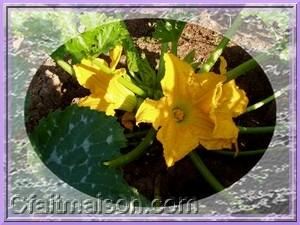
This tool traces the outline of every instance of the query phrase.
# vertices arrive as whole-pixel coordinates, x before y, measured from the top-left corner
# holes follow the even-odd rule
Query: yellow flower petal
[[[219,96],[215,96],[216,99],[212,102],[216,102],[212,106],[209,116],[212,120],[214,124],[214,129],[212,135],[212,139],[220,139],[220,145],[210,146],[205,146],[209,149],[218,149],[222,146],[224,146],[221,141],[223,139],[231,140],[231,144],[237,142],[238,134],[239,130],[235,124],[232,118],[239,115],[245,111],[248,103],[248,99],[246,96],[244,91],[238,89],[238,88],[233,80],[228,83],[224,84],[221,89]],[[225,141],[227,148],[229,144]],[[213,143],[215,142],[211,142],[210,145]]]
[[[115,109],[120,109],[118,107],[113,104],[109,103],[111,104],[108,104],[108,106],[105,111],[106,115],[110,116],[114,116],[116,112],[115,113]]]
[[[114,70],[113,74],[116,76],[121,76],[126,74],[126,69],[124,68],[119,68],[121,69]]]
[[[95,69],[98,71],[101,70],[99,71],[103,70],[104,67],[106,70],[110,70],[110,69],[107,63],[104,59],[98,58],[93,59],[91,62],[90,60],[90,65]],[[85,58],[84,61],[87,61]]]
[[[216,106],[220,97],[220,89],[222,89],[222,84],[226,79],[226,77],[222,75],[218,75],[214,73],[210,72],[207,73],[202,73],[198,75],[199,74],[192,76],[195,77],[195,78],[193,82],[194,84],[191,89],[191,94],[190,98],[194,106],[204,112],[209,113],[210,110],[215,104]]]
[[[245,112],[249,101],[244,90],[239,89],[234,80],[231,80],[231,81],[223,85],[222,90],[222,96],[220,100],[220,105],[224,107],[224,105],[226,106],[228,110],[232,113],[232,117],[236,117],[240,115]]]
[[[196,136],[200,139],[210,139],[212,136],[213,131],[215,126],[211,119],[208,117],[207,113],[198,108],[193,108],[190,113],[190,115],[186,122],[190,127],[190,131]]]
[[[165,124],[169,117],[171,116],[169,107],[167,105],[167,100],[165,96],[158,101],[155,101],[148,98],[144,100],[142,104],[140,106],[136,114],[136,120],[137,124],[144,122],[145,123],[152,123],[154,128],[157,129],[164,124]]]
[[[73,66],[75,73],[77,79],[80,85],[90,90],[91,93],[96,93],[99,91],[103,90],[105,91],[112,77],[112,76],[102,72],[94,63],[90,60],[83,59],[81,63]]]
[[[110,68],[115,69],[120,60],[122,53],[122,51],[123,49],[121,45],[117,45],[116,47],[109,52],[110,58],[111,59]]]
[[[212,134],[212,138],[218,139],[237,139],[239,130],[232,119],[232,117],[230,113],[228,112],[224,112],[221,111],[213,113],[210,114],[210,118],[212,119],[215,126]]]
[[[189,126],[182,125],[173,121],[169,121],[169,122],[160,128],[157,134],[157,138],[163,145],[164,152],[164,156],[167,166],[170,167],[174,165],[174,163],[186,156],[190,152],[194,149],[199,145],[199,141],[197,136],[193,135],[191,131]]]
[[[90,96],[85,97],[80,99],[78,103],[79,106],[86,107],[90,107],[92,109],[102,111],[106,111],[109,105],[105,100],[101,99],[97,96],[90,95]]]
[[[217,150],[228,149],[232,149],[232,143],[233,145],[235,140],[229,139],[216,139],[210,138],[212,139],[204,139],[200,140],[200,143],[205,149],[210,150]]]
[[[118,78],[121,76],[115,75],[111,80],[107,88],[104,98],[107,102],[111,103],[115,109],[121,109],[130,112],[132,112],[135,108],[137,104],[136,96],[128,89],[118,82]]]
[[[186,62],[169,53],[165,53],[167,54],[164,54],[165,68],[165,74],[162,80],[161,81],[161,85],[163,90],[163,94],[169,98],[168,100],[172,101],[174,99],[178,98],[178,97],[186,95],[186,94],[188,90],[187,85],[188,87],[189,78],[194,72],[193,68]]]
[[[84,106],[89,106],[93,109],[101,111],[105,111],[107,115],[115,115],[115,109],[120,109],[131,112],[136,108],[137,102],[136,97],[133,93],[117,81],[122,75],[126,74],[126,70],[123,68],[115,70],[115,66],[116,66],[120,58],[122,51],[122,46],[117,46],[110,54],[112,61],[111,68],[109,68],[106,62],[102,59],[98,58],[91,60],[83,59],[80,64],[74,65],[74,69],[76,77],[79,83],[84,87],[90,90],[91,95],[85,98],[81,99],[79,105]]]
[[[232,148],[233,143],[237,145],[238,129],[232,118],[239,115],[245,111],[248,103],[248,99],[244,91],[239,89],[233,81],[223,84],[226,79],[224,75],[226,72],[226,62],[224,58],[221,58],[220,69],[221,75],[210,72],[196,75],[190,65],[179,59],[175,56],[168,53],[164,55],[165,65],[165,75],[161,82],[163,92],[165,96],[158,101],[147,99],[142,103],[136,115],[136,119],[137,123],[144,122],[152,123],[154,128],[158,129],[157,138],[162,144],[164,149],[164,157],[168,167],[172,166],[176,161],[180,160],[200,144],[207,149],[215,149]]]

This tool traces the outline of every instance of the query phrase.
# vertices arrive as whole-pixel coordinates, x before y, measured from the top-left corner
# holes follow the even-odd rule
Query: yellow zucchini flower
[[[236,117],[245,112],[248,103],[248,99],[244,91],[239,89],[236,85],[234,80],[224,83],[226,80],[226,61],[221,57],[220,74],[216,74],[211,72],[196,74],[191,66],[170,53],[164,54],[165,66],[165,74],[161,84],[164,96],[160,100],[156,101],[148,98],[141,104],[136,114],[136,119],[137,123],[152,123],[154,128],[158,130],[157,139],[162,143],[164,151],[164,157],[168,167],[172,166],[177,161],[181,159],[194,149],[200,144],[208,150],[214,150],[226,148],[231,149],[233,144],[237,144],[237,139],[239,131],[232,118]]]
[[[73,66],[75,73],[77,79],[80,85],[90,90],[91,94],[88,96],[80,99],[78,105],[83,106],[89,107],[93,109],[106,112],[107,115],[115,115],[115,109],[121,109],[130,112],[132,112],[136,106],[137,102],[136,98],[133,92],[129,90],[117,81],[120,77],[126,74],[126,70],[124,68],[116,69],[116,67],[119,62],[122,52],[122,46],[119,45],[109,52],[110,56],[111,62],[109,66],[104,59],[97,58],[93,60],[85,59],[82,60],[81,63]]]

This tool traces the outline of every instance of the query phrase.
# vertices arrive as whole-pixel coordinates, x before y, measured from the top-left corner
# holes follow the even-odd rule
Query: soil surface
[[[139,159],[123,167],[124,177],[129,184],[135,187],[144,195],[150,199],[154,198],[155,192],[159,191],[162,200],[171,199],[177,202],[184,198],[188,199],[192,198],[201,199],[215,193],[209,185],[201,176],[187,156],[170,168],[167,168],[162,154],[163,149],[160,143],[155,141],[146,154]],[[44,117],[50,112],[69,105],[78,98],[88,95],[89,91],[80,86],[77,81],[61,69],[49,58],[40,68],[34,77],[28,90],[29,103],[27,107],[26,124],[27,131],[31,132],[38,123],[40,119]],[[231,185],[245,175],[260,159],[261,155],[244,158],[240,157],[235,158],[211,153],[199,147],[199,153],[207,166],[220,182],[226,187]],[[196,52],[196,59],[203,62],[208,55],[216,46],[222,38],[218,33],[203,28],[194,24],[188,24],[185,28],[179,43],[178,56],[182,58],[194,48]],[[126,22],[129,30],[132,35],[139,50],[145,53],[154,69],[159,59],[160,45],[151,38],[154,20],[143,19],[141,20],[131,20]],[[273,94],[272,88],[266,76],[261,68],[257,68],[240,77],[236,81],[238,86],[246,91],[250,105]],[[235,120],[238,125],[245,126],[270,126],[276,124],[276,107],[274,101],[263,107],[253,112],[248,113],[239,117]],[[261,134],[259,135],[239,135],[239,145],[240,151],[260,149],[266,149],[273,134]],[[228,64],[228,70],[251,58],[243,49],[231,43],[225,50],[223,54]],[[130,145],[127,149],[121,149],[124,153],[133,149],[134,145]],[[218,62],[214,69],[218,73]],[[138,143],[139,139],[132,141]]]

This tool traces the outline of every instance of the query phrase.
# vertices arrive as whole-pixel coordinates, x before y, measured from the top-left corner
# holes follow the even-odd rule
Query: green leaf
[[[156,25],[155,30],[153,34],[153,37],[159,40],[163,43],[168,42],[175,42],[178,40],[179,40],[181,34],[184,28],[186,23],[181,21],[171,20],[159,20]]]
[[[147,200],[137,192],[137,190],[129,186],[123,178],[120,170],[115,169],[104,166],[103,162],[117,157],[121,155],[119,149],[126,146],[126,139],[123,133],[123,129],[114,117],[107,117],[105,113],[74,105],[68,107],[62,111],[56,111],[49,114],[46,118],[42,119],[38,125],[30,136],[31,142],[40,158],[49,169],[61,179],[78,190],[94,197],[99,197],[116,201],[121,198],[128,201],[135,199],[140,200],[141,204],[145,205]]]
[[[134,45],[133,41],[130,39],[124,39],[123,42],[123,44],[125,51],[127,63],[127,66],[130,72],[131,73],[135,73],[139,71],[139,63],[140,57],[138,52]]]
[[[148,87],[149,91],[152,87],[153,88],[156,78],[156,73],[154,69],[151,66],[146,57],[142,58],[137,50],[131,37],[129,37],[123,40],[123,44],[126,56],[127,64],[127,65],[132,77],[137,81],[140,86],[144,86]]]
[[[122,40],[128,37],[128,31],[121,22],[111,22],[113,23],[108,23],[100,26],[96,28],[83,33],[77,37],[72,39],[67,42],[51,55],[52,58],[56,60],[58,59],[62,59],[67,56],[70,56],[72,60],[72,64],[78,63],[84,58],[93,58],[98,56],[102,53],[107,53],[111,49],[117,45],[122,43]]]

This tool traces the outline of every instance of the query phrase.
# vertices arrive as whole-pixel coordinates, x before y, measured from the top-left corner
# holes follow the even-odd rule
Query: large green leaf
[[[128,35],[128,31],[121,22],[112,22],[110,23],[104,24],[93,29],[83,33],[77,37],[72,39],[67,42],[62,46],[55,51],[51,56],[54,60],[62,59],[66,56],[71,56],[72,60],[72,64],[78,63],[84,58],[89,58],[96,57],[102,53],[106,53],[118,44],[121,44],[123,39],[125,39]]]
[[[115,118],[107,116],[103,113],[83,107],[74,106],[67,107],[63,112],[59,110],[49,114],[46,118],[42,119],[31,135],[30,139],[38,155],[48,168],[61,179],[78,190],[95,197],[100,197],[116,201],[121,198],[128,201],[137,199],[145,205],[147,201],[133,188],[128,185],[123,178],[120,170],[107,167],[102,164],[103,161],[109,160],[120,155],[120,148],[126,146],[126,138],[124,137],[123,130]]]
[[[153,34],[153,37],[159,40],[163,43],[168,42],[173,42],[178,41],[184,28],[186,24],[186,22],[179,21],[173,20],[159,20],[156,25],[155,30]]]

